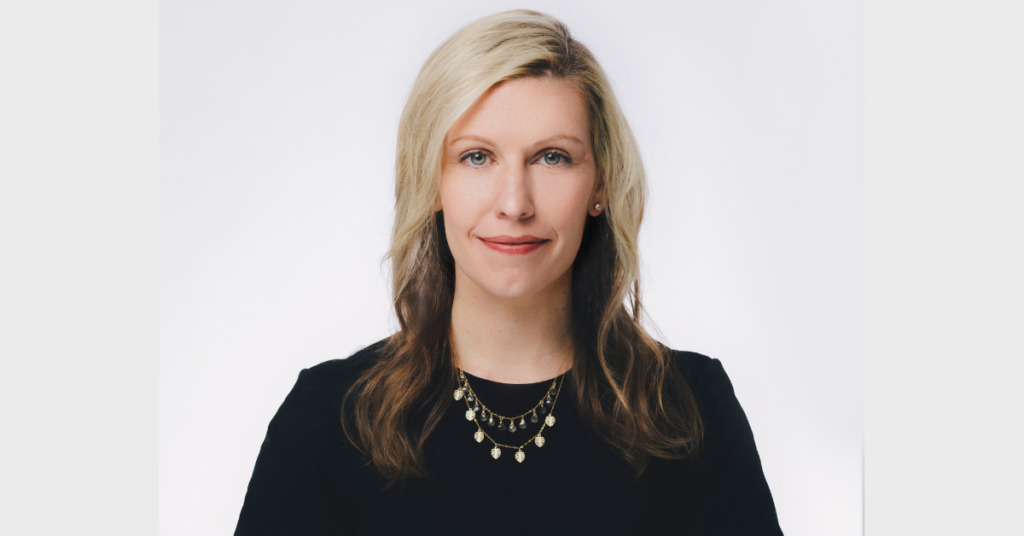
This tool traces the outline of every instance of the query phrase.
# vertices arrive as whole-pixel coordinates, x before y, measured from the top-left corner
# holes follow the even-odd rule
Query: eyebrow
[[[565,134],[559,134],[535,143],[534,146],[543,145],[558,140],[566,140],[574,142],[582,147],[584,144],[580,139],[574,136]],[[492,145],[496,145],[494,142],[486,138],[470,134],[466,134],[458,137],[449,142],[449,146],[461,140],[472,140]]]

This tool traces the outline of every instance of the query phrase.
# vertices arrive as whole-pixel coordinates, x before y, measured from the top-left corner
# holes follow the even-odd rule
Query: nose
[[[498,194],[495,206],[495,212],[498,217],[505,217],[513,219],[526,219],[534,215],[534,209],[526,164],[522,162],[507,165],[505,171],[497,183]]]

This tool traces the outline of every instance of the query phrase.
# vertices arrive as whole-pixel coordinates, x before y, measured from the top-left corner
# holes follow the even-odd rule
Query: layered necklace
[[[554,427],[556,420],[553,413],[565,376],[563,372],[566,359],[559,368],[559,375],[554,378],[548,391],[535,406],[523,413],[511,417],[497,414],[484,405],[470,385],[467,376],[461,368],[457,367],[459,387],[454,393],[454,400],[465,400],[467,405],[466,419],[475,423],[478,430],[472,436],[480,444],[486,439],[492,443],[491,456],[495,459],[500,458],[502,448],[514,450],[516,461],[522,463],[525,459],[523,448],[532,442],[538,447],[542,447],[547,440],[541,435],[546,427]],[[541,416],[545,416],[536,433],[521,444],[517,445],[504,444],[494,439],[485,429],[496,427],[500,431],[507,431],[511,433],[528,429],[527,416],[532,424],[541,422]]]

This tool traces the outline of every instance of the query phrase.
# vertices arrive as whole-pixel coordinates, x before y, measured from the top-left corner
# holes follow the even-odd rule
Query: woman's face
[[[446,135],[439,198],[434,210],[443,210],[446,236],[456,264],[457,284],[470,286],[459,291],[481,291],[504,298],[522,298],[545,290],[558,291],[571,277],[570,269],[580,245],[587,215],[599,215],[593,204],[604,203],[603,192],[595,188],[596,172],[584,99],[570,84],[551,78],[530,77],[505,81],[492,88],[454,124]]]

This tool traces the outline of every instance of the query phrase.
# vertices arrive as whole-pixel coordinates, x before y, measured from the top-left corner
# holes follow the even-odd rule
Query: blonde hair
[[[601,67],[584,45],[571,38],[566,26],[549,15],[523,9],[486,16],[456,33],[429,56],[414,85],[399,124],[395,177],[396,208],[391,247],[386,259],[391,261],[393,305],[401,329],[388,340],[382,360],[363,375],[345,399],[355,401],[351,424],[343,420],[352,443],[369,455],[383,475],[393,480],[423,474],[422,445],[449,404],[454,381],[449,335],[452,296],[454,292],[454,263],[443,234],[443,219],[433,210],[438,194],[445,135],[466,110],[497,83],[522,77],[549,76],[574,85],[586,102],[599,186],[604,186],[608,209],[588,220],[573,269],[574,383],[584,417],[641,472],[650,456],[670,458],[687,454],[698,442],[702,425],[691,392],[671,362],[668,350],[648,335],[642,326],[638,237],[645,207],[646,179],[637,144]],[[413,418],[409,407],[430,408]],[[408,430],[411,421],[424,423],[420,430]]]

